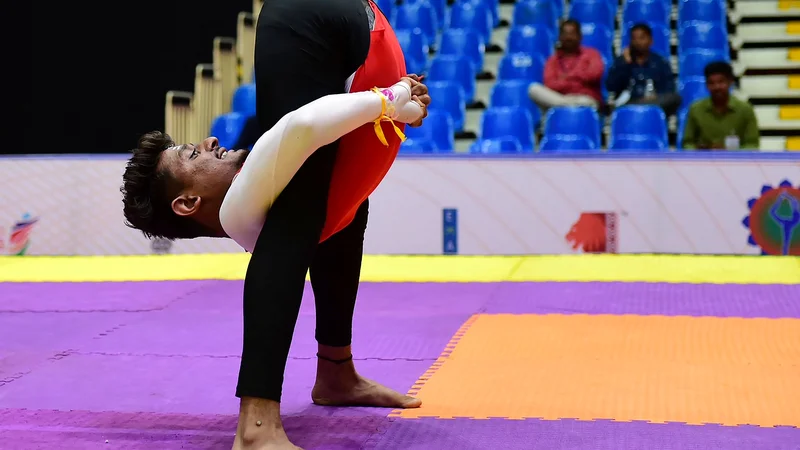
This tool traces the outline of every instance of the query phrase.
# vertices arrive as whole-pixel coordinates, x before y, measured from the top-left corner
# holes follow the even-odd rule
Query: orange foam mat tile
[[[800,319],[756,319],[674,316],[596,315],[522,315],[498,314],[474,316],[463,328],[454,348],[445,352],[410,392],[423,400],[422,408],[394,411],[391,416],[405,418],[435,417],[576,419],[581,420],[607,419],[621,421],[679,422],[693,424],[713,423],[727,425],[800,426]]]

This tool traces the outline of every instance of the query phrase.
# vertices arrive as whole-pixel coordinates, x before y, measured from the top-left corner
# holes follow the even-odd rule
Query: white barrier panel
[[[371,199],[365,252],[372,254],[551,254],[584,252],[737,254],[800,254],[800,154],[733,154],[683,153],[660,155],[541,157],[460,157],[400,158]],[[201,239],[176,242],[171,245],[149,242],[137,231],[124,227],[119,189],[125,160],[120,157],[96,158],[2,158],[0,166],[0,254],[71,255],[241,252],[241,248],[227,239]]]

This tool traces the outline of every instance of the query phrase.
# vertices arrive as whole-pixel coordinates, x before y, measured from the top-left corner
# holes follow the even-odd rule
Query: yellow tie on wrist
[[[381,114],[374,122],[374,129],[378,138],[383,145],[388,147],[388,143],[382,129],[381,122],[387,121],[391,123],[396,133],[402,142],[406,141],[406,137],[404,134],[394,122],[391,118],[386,115],[387,106],[386,103],[386,96],[376,87],[370,89],[381,97]]]

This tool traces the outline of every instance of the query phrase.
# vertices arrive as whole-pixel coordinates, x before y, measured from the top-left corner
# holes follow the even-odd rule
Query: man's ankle
[[[270,400],[252,397],[243,397],[240,402],[240,409],[237,429],[237,433],[244,444],[252,444],[265,438],[270,439],[278,436],[285,435],[280,416],[280,403]]]
[[[352,350],[350,345],[340,347],[336,347],[319,344],[318,347],[318,354],[322,359],[327,360],[332,360],[336,361],[341,360],[346,360],[352,356]]]

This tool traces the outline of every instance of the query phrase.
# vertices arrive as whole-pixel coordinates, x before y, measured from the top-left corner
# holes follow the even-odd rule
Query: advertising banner
[[[614,156],[604,155],[561,157],[420,157],[399,159],[370,200],[370,216],[364,251],[370,254],[556,254],[590,252],[609,253],[651,253],[800,255],[800,154],[721,154],[682,153]],[[241,248],[230,240],[205,238],[178,242],[150,241],[124,225],[120,189],[125,160],[123,156],[101,158],[64,157],[0,158],[0,255],[86,255],[242,252]]]

